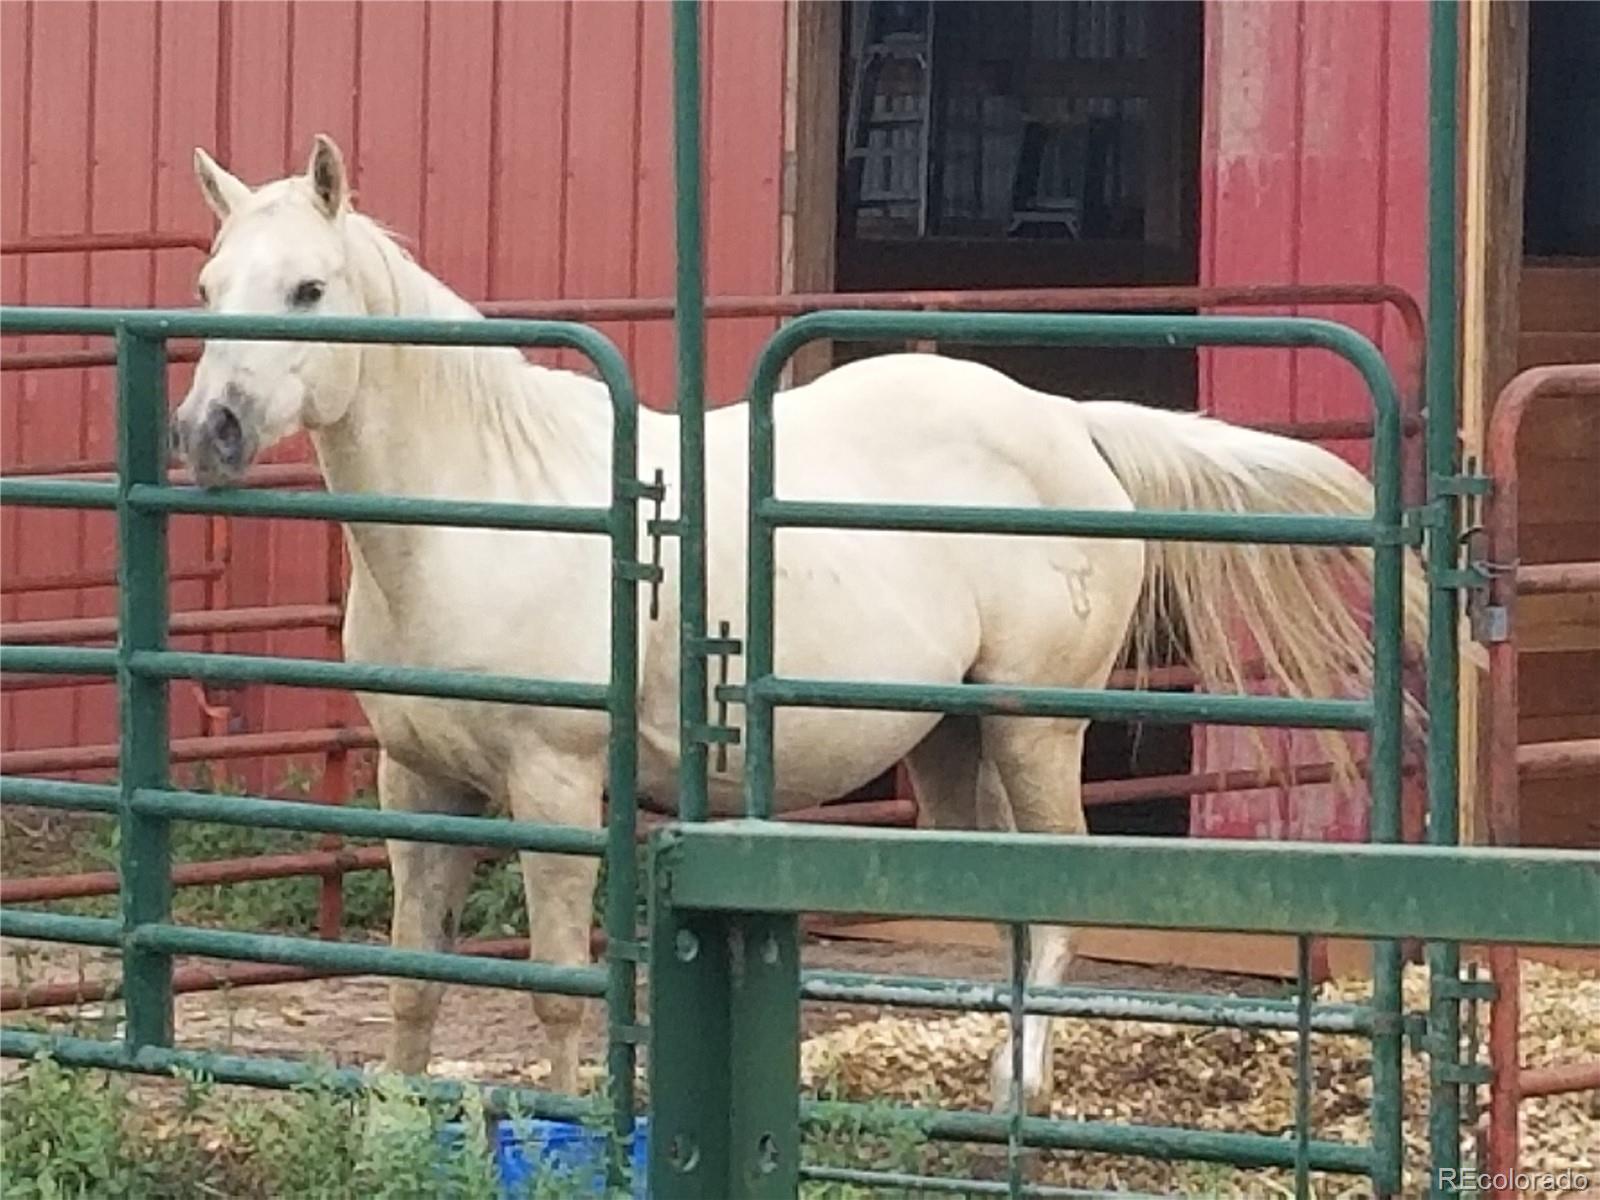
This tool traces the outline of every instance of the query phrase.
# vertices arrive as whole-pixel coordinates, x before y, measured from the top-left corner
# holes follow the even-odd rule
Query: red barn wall
[[[330,132],[346,150],[364,207],[409,239],[425,265],[472,299],[668,294],[673,266],[668,6],[641,0],[594,3],[254,3],[57,1],[0,4],[0,237],[153,230],[209,233],[210,223],[191,180],[190,150],[200,144],[252,182],[302,168],[313,132]],[[1413,3],[1331,4],[1294,0],[1220,0],[1206,7],[1201,282],[1388,281],[1422,291],[1427,7]],[[707,6],[709,284],[714,293],[777,292],[785,13],[780,3],[718,3]],[[1368,407],[1350,369],[1319,354],[1233,351],[1202,355],[1202,398],[1213,413],[1233,419],[1305,419],[1365,415]],[[112,443],[110,371],[4,374],[0,437],[4,465],[109,456]],[[3,258],[0,292],[7,303],[188,305],[198,255],[182,251]],[[227,604],[318,603],[330,585],[321,526],[237,521]],[[1303,789],[1293,797],[1259,792],[1197,801],[1194,826],[1201,833],[1348,837],[1364,826],[1363,802]],[[11,578],[110,564],[114,530],[106,516],[4,511],[0,567]],[[108,687],[8,695],[0,712],[5,747],[91,743],[114,738],[114,700]],[[713,322],[709,363],[712,400],[733,398],[769,321]],[[649,403],[667,403],[672,383],[670,326],[613,327]],[[348,710],[270,688],[246,709],[250,728],[299,727]],[[110,613],[115,597],[109,590],[6,598],[4,620]],[[228,637],[213,647],[241,652],[319,655],[325,636],[304,631]],[[1395,356],[1401,344],[1392,318],[1346,311],[1321,314],[1352,320]],[[199,522],[176,521],[174,561],[196,562],[203,553]],[[1208,764],[1230,761],[1239,744],[1213,735],[1202,748]],[[178,691],[178,732],[199,727],[192,699]],[[198,585],[177,585],[175,607],[199,605]]]
[[[1308,0],[1217,0],[1206,7],[1202,167],[1201,280],[1202,284],[1392,282],[1424,297],[1428,6],[1414,3],[1325,3]],[[1229,350],[1201,354],[1201,402],[1218,417],[1244,421],[1322,420],[1370,416],[1371,405],[1352,367],[1321,351]],[[1259,791],[1197,798],[1193,808],[1193,831],[1206,836],[1252,836],[1320,839],[1364,837],[1367,801],[1363,794],[1327,788],[1297,788],[1294,793]],[[1401,329],[1390,311],[1306,308],[1299,313],[1345,321],[1375,339],[1393,364],[1404,357]],[[1201,739],[1202,770],[1225,769],[1253,758],[1245,733],[1212,728]],[[1268,734],[1304,762],[1327,758],[1311,734]],[[1366,466],[1366,445],[1349,443],[1330,447]]]
[[[6,242],[51,233],[159,231],[209,234],[212,225],[191,178],[191,149],[200,144],[249,182],[303,169],[313,132],[329,132],[346,151],[363,207],[406,238],[427,267],[470,299],[670,295],[673,270],[669,6],[632,0],[603,3],[221,3],[120,0],[115,3],[38,2],[0,4],[4,96],[0,114],[0,237]],[[778,292],[785,6],[765,3],[710,5],[706,11],[708,274],[713,291],[745,294]],[[113,440],[111,371],[4,373],[0,425],[4,466],[110,456]],[[179,251],[5,257],[0,292],[7,304],[189,305],[198,254]],[[228,604],[317,603],[329,594],[324,532],[319,524],[236,522]],[[0,567],[12,579],[113,563],[114,527],[106,515],[5,511]],[[109,687],[10,694],[0,715],[6,748],[113,741],[115,700]],[[771,321],[713,322],[707,341],[712,401],[734,398]],[[612,326],[648,403],[669,405],[673,380],[670,326]],[[5,620],[111,613],[115,594],[106,590],[7,597]],[[251,728],[301,727],[321,719],[304,695],[270,690],[248,712]],[[320,655],[326,640],[318,631],[229,636],[214,648],[242,652]],[[176,522],[174,562],[197,562],[202,552],[200,522]],[[197,711],[186,689],[175,690],[177,732],[197,731]],[[174,606],[197,607],[199,586],[179,584]],[[174,371],[172,398],[180,398],[186,377]]]

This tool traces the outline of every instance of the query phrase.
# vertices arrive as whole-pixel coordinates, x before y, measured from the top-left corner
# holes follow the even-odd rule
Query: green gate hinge
[[[631,962],[640,963],[644,962],[646,957],[646,947],[642,941],[634,939],[607,939],[606,952],[607,957]]]
[[[742,689],[729,683],[729,660],[742,653],[742,641],[731,636],[731,624],[725,620],[719,622],[717,635],[698,639],[696,652],[709,659],[716,658],[718,665],[718,678],[712,692],[715,703],[715,718],[709,725],[691,727],[690,736],[695,741],[716,747],[715,769],[720,772],[726,771],[728,763],[727,746],[740,744],[741,738],[739,730],[728,723],[729,704],[742,700]]]
[[[1404,510],[1398,536],[1393,539],[1401,544],[1420,548],[1424,539],[1425,531],[1440,524],[1438,511],[1433,506],[1417,506]],[[1385,537],[1379,540],[1386,543],[1389,538]]]
[[[650,560],[648,564],[632,564],[641,570],[640,579],[650,583],[649,619],[653,621],[660,617],[660,587],[665,578],[662,563],[662,538],[668,536],[678,536],[681,532],[681,522],[674,519],[663,519],[662,512],[667,489],[663,470],[657,467],[650,482],[630,481],[630,493],[638,498],[650,500],[653,512],[645,524],[650,543]]]
[[[1431,1071],[1436,1082],[1447,1084],[1464,1085],[1479,1085],[1488,1084],[1493,1081],[1493,1071],[1491,1065],[1484,1063],[1459,1063],[1443,1061],[1434,1063]]]
[[[1434,497],[1447,496],[1486,496],[1492,493],[1493,481],[1491,477],[1475,473],[1462,473],[1453,475],[1431,476],[1429,482],[1431,493]]]
[[[1461,591],[1475,591],[1487,587],[1490,581],[1490,575],[1482,565],[1472,564],[1462,568],[1448,568],[1432,572],[1431,580],[1439,587]]]
[[[1454,979],[1444,978],[1433,982],[1433,993],[1440,998],[1483,1002],[1492,1002],[1498,997],[1498,989],[1492,979]]]
[[[641,562],[617,562],[613,568],[621,578],[634,582],[648,583],[650,587],[649,618],[654,621],[659,615],[659,605],[660,587],[664,580],[664,571],[658,562],[645,563]]]
[[[740,744],[740,734],[738,729],[715,723],[690,726],[692,741],[720,747]],[[724,715],[719,710],[719,719]]]
[[[639,1045],[648,1045],[649,1029],[647,1025],[635,1023],[633,1024],[621,1023],[611,1027],[610,1033],[615,1040],[626,1044]]]

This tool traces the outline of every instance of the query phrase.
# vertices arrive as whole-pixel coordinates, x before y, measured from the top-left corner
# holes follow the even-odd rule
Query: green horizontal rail
[[[108,648],[14,645],[0,645],[0,672],[22,672],[42,674],[96,676],[116,676],[118,669],[118,655],[115,649]]]
[[[168,924],[141,925],[122,938],[123,944],[166,953],[334,970],[344,973],[389,976],[598,998],[605,993],[607,973],[603,966],[567,966],[421,951],[397,950],[390,947],[221,930],[204,929]]]
[[[1220,1162],[1242,1167],[1294,1167],[1296,1146],[1293,1138],[1170,1127],[1144,1126],[1095,1121],[1063,1121],[1026,1116],[1020,1120],[1020,1145],[1042,1149],[1100,1152],[1161,1159]],[[1012,1129],[1013,1117],[1007,1115],[815,1100],[801,1104],[802,1128],[836,1129],[842,1124],[857,1124],[867,1129],[904,1124],[935,1140],[1005,1144]],[[1314,1169],[1351,1174],[1368,1174],[1374,1157],[1369,1147],[1316,1140],[1309,1143],[1309,1158]]]
[[[1199,722],[1215,724],[1366,730],[1372,723],[1373,704],[1365,700],[1324,700],[1224,694],[1159,693],[1134,690],[1033,687],[987,684],[914,684],[790,678],[769,676],[748,686],[748,693],[769,704],[789,707],[842,708],[976,715],[1048,716],[1160,722]]]
[[[116,815],[120,810],[120,789],[114,785],[83,783],[17,776],[0,775],[0,803],[26,805],[45,808]]]
[[[966,1196],[1013,1196],[1037,1200],[1166,1200],[1154,1194],[1086,1189],[1052,1185],[1026,1184],[1017,1192],[1006,1182],[861,1169],[800,1165],[798,1172],[801,1180],[847,1184],[856,1187],[890,1189],[914,1196],[926,1193]]]
[[[355,1068],[333,1068],[319,1063],[268,1057],[230,1055],[151,1046],[130,1050],[126,1043],[0,1028],[0,1057],[31,1059],[47,1055],[65,1065],[170,1077],[176,1071],[197,1072],[216,1082],[280,1089],[319,1085],[339,1092],[355,1094],[371,1089],[375,1076]],[[590,1121],[605,1114],[599,1103],[574,1097],[528,1089],[451,1081],[426,1077],[405,1077],[414,1094],[445,1103],[459,1102],[469,1091],[479,1091],[487,1111],[559,1120]]]
[[[686,909],[768,912],[844,912],[1024,923],[1331,935],[1576,946],[1600,946],[1600,856],[1586,851],[1456,848],[1389,844],[1243,843],[1216,839],[1058,836],[779,826],[756,819],[704,825],[680,824],[657,833],[657,852],[671,904]]]
[[[29,333],[112,337],[120,330],[147,341],[181,338],[251,341],[292,341],[367,344],[381,343],[457,347],[516,347],[534,345],[572,348],[585,354],[604,370],[623,366],[615,345],[593,327],[570,322],[514,319],[450,319],[402,317],[220,314],[197,310],[128,309],[0,306],[0,331],[9,336]]]
[[[138,790],[132,798],[132,809],[140,814],[218,824],[340,834],[353,837],[384,838],[602,857],[608,841],[603,830],[516,822],[493,816],[478,817],[388,811],[174,790]]]
[[[96,918],[12,908],[0,908],[0,937],[25,938],[103,947],[116,947],[122,944],[122,927],[119,921],[108,918]]]
[[[127,933],[118,920],[5,908],[0,910],[0,936],[66,942],[104,947],[133,946],[145,950],[242,961],[274,963],[351,973],[390,976],[599,998],[605,994],[607,971],[603,966],[570,966],[421,951],[398,950],[388,947],[162,924],[141,925]]]
[[[1310,318],[1272,319],[1244,316],[1183,316],[1140,314],[944,312],[825,310],[799,316],[780,327],[764,347],[756,371],[777,371],[798,349],[815,340],[903,342],[929,338],[953,344],[986,345],[1045,345],[1065,347],[1201,348],[1211,346],[1294,347],[1327,349],[1352,362],[1358,370],[1388,375],[1388,368],[1375,346],[1358,332],[1337,322]],[[1378,399],[1380,410],[1399,416],[1398,400],[1388,395]]]
[[[221,515],[399,525],[428,525],[600,535],[609,533],[610,514],[607,508],[464,501],[383,495],[269,491],[260,489],[220,490],[138,484],[128,489],[128,502],[139,511],[175,514]],[[115,509],[119,485],[113,482],[29,478],[0,481],[0,503],[40,508]]]
[[[1294,1031],[1299,1020],[1296,1001],[1089,987],[1028,988],[1022,1008],[1025,1013],[1068,1017]],[[1004,985],[984,981],[832,971],[803,972],[801,994],[806,1000],[956,1011],[1009,1012],[1012,992]],[[1317,1032],[1356,1035],[1371,1033],[1374,1013],[1367,1005],[1342,1003],[1313,1006],[1312,1027]]]
[[[760,515],[774,526],[782,527],[942,533],[1115,538],[1372,547],[1379,540],[1376,525],[1368,519],[1286,514],[1229,514],[1210,512],[1148,510],[1126,511],[860,503],[766,499],[759,506]]]
[[[0,505],[13,505],[31,507],[110,510],[116,508],[119,486],[116,482],[47,478],[0,479]]]
[[[483,674],[452,670],[347,663],[335,661],[195,652],[137,651],[129,655],[129,668],[133,674],[149,678],[185,679],[208,683],[260,683],[294,687],[343,689],[354,691],[543,706],[606,710],[611,695],[607,685]]]
[[[604,535],[610,531],[610,512],[607,508],[464,501],[362,493],[285,492],[250,489],[225,491],[140,484],[129,488],[129,503],[140,511],[176,514],[205,514],[318,520],[397,525],[452,525],[478,528]]]

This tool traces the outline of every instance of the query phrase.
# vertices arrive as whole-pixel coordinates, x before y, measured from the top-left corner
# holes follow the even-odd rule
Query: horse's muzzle
[[[236,410],[225,401],[208,406],[203,418],[196,422],[188,422],[176,417],[171,425],[170,446],[173,454],[186,462],[200,486],[208,488],[226,487],[236,483],[253,460],[256,451],[255,440],[248,433]]]

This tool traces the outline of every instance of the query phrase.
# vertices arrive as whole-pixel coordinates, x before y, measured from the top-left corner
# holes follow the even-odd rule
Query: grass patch
[[[198,1076],[180,1076],[173,1087],[134,1086],[128,1078],[99,1071],[64,1068],[46,1057],[27,1064],[6,1083],[0,1111],[0,1192],[10,1200],[56,1200],[67,1197],[226,1197],[248,1200],[284,1197],[341,1200],[353,1196],[388,1198],[438,1197],[442,1200],[564,1200],[595,1195],[585,1180],[547,1171],[511,1190],[503,1188],[489,1143],[481,1103],[473,1092],[458,1106],[422,1100],[399,1081],[380,1081],[370,1094],[356,1097],[317,1083],[285,1094],[218,1086]],[[447,1123],[470,1132],[446,1131]]]
[[[808,1168],[836,1168],[944,1178],[992,1178],[993,1156],[983,1156],[964,1144],[931,1141],[919,1121],[901,1109],[887,1103],[830,1112],[825,1108],[802,1127],[800,1161]],[[848,1180],[802,1180],[799,1193],[803,1200],[914,1200],[935,1194],[925,1189],[868,1186]],[[823,1102],[841,1099],[841,1092],[834,1080],[825,1080],[818,1086],[816,1099]]]

